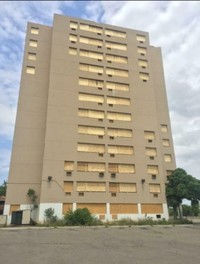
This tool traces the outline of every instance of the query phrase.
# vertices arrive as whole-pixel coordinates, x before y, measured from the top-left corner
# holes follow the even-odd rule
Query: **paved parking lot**
[[[188,226],[155,226],[113,227],[91,227],[45,228],[12,228],[8,229],[4,228],[0,229],[0,263],[5,264],[79,264],[77,263],[86,264],[117,264],[119,263],[128,264],[132,263],[137,264],[142,264],[146,263],[155,264],[161,263],[162,264],[172,263],[180,264],[195,264],[200,263],[200,225],[190,225]]]

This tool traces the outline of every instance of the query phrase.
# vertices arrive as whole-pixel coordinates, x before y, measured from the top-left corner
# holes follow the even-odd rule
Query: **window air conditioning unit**
[[[102,172],[100,172],[99,175],[99,177],[104,177],[104,173]]]

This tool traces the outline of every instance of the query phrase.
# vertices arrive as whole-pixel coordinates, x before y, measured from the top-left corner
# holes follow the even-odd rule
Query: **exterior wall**
[[[136,204],[138,209],[137,213],[116,214],[118,219],[123,217],[142,218],[146,215],[142,211],[140,204],[159,204],[163,207],[162,212],[148,214],[154,217],[158,214],[168,219],[165,194],[166,172],[175,169],[175,161],[167,100],[165,86],[161,52],[160,48],[150,46],[148,33],[135,30],[127,29],[59,15],[55,15],[52,28],[40,25],[29,23],[28,27],[22,76],[15,133],[6,204],[26,204],[30,203],[26,194],[29,188],[35,189],[38,197],[39,206],[37,220],[44,221],[44,210],[50,207],[54,208],[57,215],[62,218],[63,204],[71,204],[74,210],[78,204],[106,204],[106,214],[101,218],[110,219],[116,216],[110,216],[110,204]],[[39,28],[37,54],[37,59],[34,65],[36,70],[35,75],[26,74],[28,44],[29,39],[33,37],[30,33],[30,28],[34,26]],[[104,192],[84,192],[81,196],[77,190],[77,182],[105,182],[106,188]],[[78,172],[78,162],[96,162],[105,163],[105,171],[103,177],[99,177],[99,172]],[[114,197],[109,190],[109,183],[136,183],[136,192],[128,193],[117,193]],[[135,173],[116,173],[114,179],[108,169],[110,163],[131,164],[135,165]],[[105,145],[105,152],[102,156],[97,153],[77,151],[78,143],[95,144]],[[109,145],[130,146],[134,147],[134,155],[124,155],[120,154],[113,157],[108,152]],[[105,129],[105,134],[102,138],[97,135],[87,135],[78,133],[78,125],[101,127]],[[118,137],[111,138],[107,133],[108,128],[129,129],[133,131],[133,137],[122,138]],[[105,115],[104,119],[89,118],[78,116],[78,109],[86,109],[103,111]],[[107,112],[126,113],[132,116],[131,122],[119,121],[108,121]],[[103,96],[104,100],[102,104],[79,100],[79,93],[84,93]],[[110,105],[105,101],[111,96],[130,99],[130,105]],[[103,82],[103,87],[94,87],[79,85],[79,78],[93,79]],[[106,88],[106,82],[122,83],[129,85],[129,91],[110,90]],[[104,59],[100,60],[79,55],[81,49],[96,52],[103,54]],[[88,64],[103,68],[103,74],[80,70],[80,64]],[[128,77],[110,76],[105,72],[109,68],[113,68],[128,71]],[[122,56],[128,58],[128,63],[110,62],[104,58],[107,54]],[[79,41],[81,37],[93,38],[102,41],[102,46],[85,44]],[[92,32],[80,29],[80,25],[84,23],[101,28],[103,33]],[[106,42],[110,42],[127,45],[127,51],[106,48]],[[64,161],[73,161],[75,168],[68,177],[64,168]],[[126,38],[104,34],[107,29],[120,31],[126,33]],[[155,148],[158,154],[152,159],[145,154],[145,148]],[[147,172],[147,166],[156,165],[160,169],[157,176]],[[149,184],[160,184],[160,192],[156,193],[149,191]],[[144,131],[154,131],[155,139],[147,140],[144,136]],[[64,182],[72,182],[72,187],[69,192],[64,189]],[[144,60],[149,64],[144,69],[139,65],[139,61]],[[77,55],[68,54],[70,48],[77,49]],[[142,55],[138,53],[138,48],[145,48],[147,53]],[[170,146],[163,146],[162,139],[169,140]],[[164,158],[166,154],[171,156],[171,162],[165,162]],[[77,23],[77,29],[69,28],[72,21]],[[69,35],[77,36],[77,42],[70,41]],[[167,126],[167,132],[161,132],[162,125]],[[141,76],[146,74],[148,81],[142,81]],[[146,40],[141,43],[141,38]],[[139,34],[140,40],[137,39]]]
[[[47,100],[48,96],[49,74],[49,69],[50,65],[49,62],[51,43],[51,28],[46,26],[30,23],[28,23],[25,45],[24,58],[22,68],[22,73],[17,113],[16,122],[10,168],[6,200],[6,204],[23,204],[29,202],[27,195],[26,195],[29,188],[34,188],[39,196],[41,180],[43,153],[44,149],[45,127]],[[26,73],[27,66],[35,67],[35,73],[34,75]],[[29,47],[29,40],[38,40],[38,47]],[[36,54],[36,61],[29,60],[27,54],[31,52]],[[31,27],[35,27],[39,28],[39,35],[31,34]]]

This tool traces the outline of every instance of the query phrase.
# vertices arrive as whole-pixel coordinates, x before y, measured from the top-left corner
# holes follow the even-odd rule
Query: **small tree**
[[[33,205],[33,209],[34,209],[38,207],[37,202],[37,196],[35,190],[34,190],[30,188],[27,193],[28,197],[30,198],[31,202]]]
[[[45,218],[46,216],[47,221],[51,223],[56,222],[57,218],[58,217],[54,215],[54,211],[55,212],[53,208],[47,208],[44,212]]]
[[[5,196],[6,195],[7,183],[5,180],[1,186],[0,184],[0,196]]]

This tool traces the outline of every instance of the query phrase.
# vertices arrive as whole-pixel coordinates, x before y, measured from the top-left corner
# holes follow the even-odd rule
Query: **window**
[[[134,154],[134,150],[133,147],[129,146],[124,146],[112,145],[108,145],[108,153],[113,154],[117,154],[128,155],[132,155]]]
[[[73,209],[73,204],[65,203],[63,203],[63,214],[66,214],[68,211]]]
[[[36,53],[34,53],[28,52],[28,58],[29,60],[36,61]]]
[[[158,155],[157,154],[156,148],[146,148],[146,155],[150,157],[154,157]]]
[[[147,203],[149,204],[141,204],[142,215],[143,214],[162,214],[163,212],[163,205],[161,204],[153,204]]]
[[[136,35],[136,40],[142,43],[144,43],[146,41],[146,37],[143,35]]]
[[[35,27],[31,27],[31,34],[33,34],[38,35],[39,33],[39,28]]]
[[[143,68],[147,68],[148,66],[148,62],[145,60],[138,60],[138,65]]]
[[[165,132],[164,133],[168,132],[168,129],[167,125],[163,124],[161,124],[161,132]]]
[[[72,161],[64,161],[64,170],[67,171],[73,171],[74,169],[74,162]]]
[[[82,204],[77,204],[77,209],[80,208],[88,208],[89,211],[93,214],[106,214],[106,204],[100,203],[84,203],[86,204],[80,203]]]
[[[113,30],[109,29],[105,29],[105,34],[111,36],[122,38],[126,38],[126,33],[124,32]]]
[[[106,54],[106,60],[110,62],[124,63],[125,65],[128,61],[128,58],[127,57],[119,56],[114,55]]]
[[[105,133],[105,129],[101,127],[84,126],[79,125],[78,128],[78,133],[80,134],[95,135],[103,136]]]
[[[70,21],[70,28],[73,29],[77,29],[78,27],[78,23],[73,21]]]
[[[69,37],[69,39],[72,43],[77,41],[77,35],[74,35],[70,34]]]
[[[137,192],[136,188],[136,184],[134,183],[109,183],[109,192],[114,193],[135,193]]]
[[[76,191],[79,192],[105,192],[106,190],[106,183],[104,182],[77,182],[77,187]]]
[[[81,43],[92,45],[93,45],[97,46],[102,47],[103,41],[98,39],[91,38],[80,36],[79,41]]]
[[[106,48],[111,49],[122,50],[126,51],[127,49],[127,45],[126,44],[122,44],[114,42],[110,42],[106,41],[105,46]]]
[[[112,82],[106,82],[106,88],[109,89],[114,90],[125,91],[129,91],[129,85],[127,84]]]
[[[143,47],[137,47],[137,52],[141,55],[146,55],[147,53],[147,49]]]
[[[148,73],[144,73],[140,72],[139,74],[139,78],[144,81],[148,81],[149,79],[149,74]]]
[[[156,165],[147,165],[147,172],[148,174],[152,174],[157,175],[159,173],[158,166]]]
[[[71,193],[73,190],[73,182],[71,182],[65,181],[64,183],[64,187],[63,188],[65,193]]]
[[[32,47],[37,47],[38,45],[38,41],[36,40],[29,40],[29,46]]]
[[[108,95],[107,100],[107,104],[118,105],[130,105],[130,99],[117,97],[109,97]]]
[[[105,163],[100,163],[84,162],[78,162],[77,165],[77,171],[92,172],[105,172]]]
[[[170,145],[170,143],[168,139],[162,139],[162,145],[166,147],[169,147]]]
[[[104,96],[91,94],[81,93],[79,93],[79,98],[78,96],[79,101],[95,102],[99,103],[103,103],[104,101]]]
[[[80,50],[79,55],[80,53],[80,56],[86,57],[94,59],[103,60],[103,53],[96,52],[85,50]]]
[[[87,64],[79,64],[79,70],[84,71],[99,73],[103,73],[104,70],[102,66],[91,65]]]
[[[126,70],[117,69],[113,68],[106,68],[106,73],[107,75],[123,77],[128,77],[128,71]]]
[[[144,131],[144,135],[145,139],[152,140],[156,139],[155,138],[155,132],[153,131]]]
[[[94,87],[98,87],[103,88],[104,84],[103,81],[94,79],[80,78],[79,79],[79,85]]]
[[[110,213],[113,214],[136,214],[138,213],[138,209],[137,204],[133,204],[121,203],[122,204],[117,203],[113,203],[113,205],[111,202],[110,207]]]
[[[75,48],[71,48],[70,46],[69,50],[69,54],[72,55],[77,55],[77,49]]]
[[[170,154],[165,154],[164,157],[165,162],[172,162],[172,158]]]
[[[26,73],[31,74],[35,74],[35,67],[29,66],[27,66],[26,69]]]
[[[104,119],[104,113],[103,111],[99,111],[87,109],[79,109],[78,112],[78,116],[91,118]]]
[[[80,152],[84,152],[99,153],[105,153],[105,145],[94,144],[78,143],[77,151],[78,150]]]
[[[133,137],[133,133],[132,130],[126,129],[109,128],[108,128],[107,131],[108,136],[113,137],[126,137],[128,138]]]
[[[126,121],[131,121],[131,114],[122,113],[114,112],[107,112],[107,119],[111,120]]]
[[[103,33],[103,29],[100,27],[95,26],[86,24],[82,24],[81,22],[80,27],[80,29],[83,30],[93,32],[102,34]]]
[[[152,193],[160,193],[161,191],[161,189],[160,184],[149,184],[149,192]]]
[[[131,164],[121,164],[109,163],[108,166],[108,171],[111,173],[135,173],[135,165]]]

